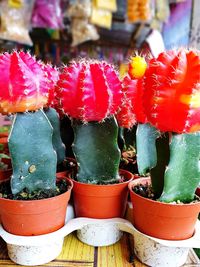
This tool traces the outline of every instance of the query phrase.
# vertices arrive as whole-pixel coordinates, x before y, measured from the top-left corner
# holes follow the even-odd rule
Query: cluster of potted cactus
[[[5,230],[15,235],[40,235],[59,230],[64,224],[67,205],[72,187],[75,216],[99,219],[122,218],[125,213],[129,185],[133,206],[134,226],[143,233],[156,238],[182,240],[192,236],[200,205],[198,199],[194,198],[195,191],[200,181],[200,169],[199,165],[200,153],[200,85],[200,52],[183,50],[164,52],[156,59],[152,59],[147,63],[139,56],[133,57],[129,67],[129,73],[121,82],[113,66],[104,62],[89,60],[80,60],[58,70],[37,60],[28,53],[16,51],[0,55],[0,113],[5,114],[13,114],[14,119],[8,140],[13,172],[11,178],[4,184],[0,182],[0,219]],[[137,123],[136,143],[137,159],[139,174],[151,176],[133,180],[133,174],[119,168],[121,154],[118,143],[119,127],[130,128]],[[74,135],[72,147],[77,165],[77,172],[67,173],[69,178],[56,174],[56,166],[64,161],[65,149],[60,136],[60,127],[58,113],[70,117]],[[181,215],[177,222],[172,222],[170,215]],[[188,225],[183,224],[183,217],[187,217]],[[154,211],[153,204],[162,208]],[[184,214],[192,212],[194,217]],[[158,221],[158,214],[163,218]],[[166,222],[162,221],[165,216]]]
[[[142,58],[133,58],[130,64],[129,74],[124,80],[127,102],[131,104],[128,112],[125,112],[125,117],[134,114],[138,123],[136,135],[137,165],[140,175],[150,177],[140,178],[129,183],[129,187],[133,206],[133,219],[135,227],[143,233],[149,236],[167,240],[184,240],[191,237],[194,233],[195,226],[200,209],[200,204],[199,199],[195,196],[195,192],[200,182],[200,91],[199,83],[200,81],[200,55],[198,51],[181,49],[161,53],[157,58],[150,59],[146,68]],[[134,72],[133,67],[138,64],[138,61],[142,61],[140,65],[145,70],[139,78]],[[147,259],[147,264],[150,264]]]

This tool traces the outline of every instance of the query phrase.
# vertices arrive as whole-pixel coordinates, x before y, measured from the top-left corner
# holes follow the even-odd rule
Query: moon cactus
[[[114,116],[122,102],[122,86],[116,72],[113,67],[105,62],[94,61],[90,60],[86,61],[82,60],[78,62],[72,62],[70,66],[64,68],[59,80],[58,85],[60,92],[63,111],[72,118],[72,125],[74,132],[74,139],[73,150],[78,163],[78,171],[77,178],[79,181],[93,183],[109,183],[120,179],[118,171],[120,158],[120,151],[117,144],[118,126]]]
[[[157,59],[151,59],[146,72],[143,78],[144,83],[143,106],[147,119],[150,124],[140,124],[137,131],[137,147],[142,149],[137,151],[138,157],[138,164],[142,174],[150,170],[154,192],[157,197],[162,201],[167,202],[176,201],[189,202],[193,200],[196,188],[200,181],[200,168],[199,164],[200,152],[200,60],[200,55],[199,51],[181,49],[164,52],[159,55]],[[148,160],[144,162],[143,157],[146,158],[149,152]],[[151,135],[146,134],[151,132]]]
[[[4,114],[15,113],[14,118],[9,138],[9,149],[12,161],[13,173],[11,177],[11,191],[15,194],[26,188],[31,192],[35,190],[44,189],[55,189],[56,179],[56,166],[57,158],[52,143],[53,128],[44,112],[42,108],[47,105],[49,98],[49,92],[50,88],[48,78],[41,63],[37,62],[29,53],[13,51],[15,52],[0,54],[0,106],[1,110]]]

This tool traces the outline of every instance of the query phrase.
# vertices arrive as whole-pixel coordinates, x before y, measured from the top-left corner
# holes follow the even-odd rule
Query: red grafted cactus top
[[[145,76],[145,83],[144,106],[146,113],[149,122],[162,131],[168,131],[180,133],[200,131],[200,51],[180,49],[181,50],[174,50],[161,53],[157,59],[150,60]]]

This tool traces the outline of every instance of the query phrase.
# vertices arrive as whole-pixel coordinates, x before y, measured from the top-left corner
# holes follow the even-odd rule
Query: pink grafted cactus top
[[[39,109],[46,105],[48,101],[48,93],[49,89],[47,77],[45,73],[42,68],[41,64],[34,59],[29,53],[21,52],[17,52],[15,51],[11,53],[5,53],[0,55],[0,70],[1,74],[0,79],[0,112],[4,114],[31,111]]]
[[[82,60],[78,62],[72,62],[69,67],[64,67],[63,71],[58,82],[58,87],[60,91],[60,95],[63,109],[66,114],[75,119],[80,120],[84,122],[95,121],[101,121],[117,112],[122,101],[122,86],[117,74],[113,67],[109,64],[105,62],[96,61],[88,60]]]
[[[52,66],[51,64],[43,64],[43,70],[44,70],[46,75],[47,75],[49,91],[48,94],[48,101],[47,105],[53,107],[57,106],[57,98],[56,85],[59,78],[59,72],[57,68]]]

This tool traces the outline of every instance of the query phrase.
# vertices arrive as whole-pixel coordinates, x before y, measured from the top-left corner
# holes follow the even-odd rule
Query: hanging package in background
[[[117,5],[116,0],[111,0],[104,2],[106,1],[100,0],[93,0],[92,3],[92,12],[91,17],[90,19],[91,23],[103,28],[111,29],[112,25],[112,12],[115,12],[117,9]]]
[[[99,36],[96,29],[94,25],[90,24],[87,19],[81,19],[77,18],[77,19],[74,18],[71,23],[71,28],[73,39],[72,46],[76,46],[87,41],[93,40],[94,41],[99,39]]]
[[[76,1],[72,1],[67,11],[67,15],[71,18],[84,18],[89,18],[91,15],[91,1],[89,0],[74,0]]]
[[[162,31],[163,23],[165,23],[167,22],[170,15],[170,9],[169,2],[167,1],[154,0],[154,5],[152,5],[152,9],[154,10],[154,15],[153,13],[152,19],[150,23],[152,29],[156,29],[160,31],[160,32]]]
[[[2,39],[16,42],[28,45],[32,45],[32,43],[31,39],[29,35],[30,25],[31,16],[34,3],[35,0],[1,0],[0,3],[1,25],[0,23],[0,39]]]
[[[92,40],[96,41],[95,40],[99,39],[99,36],[96,27],[89,22],[89,19],[91,15],[91,1],[89,0],[75,0],[77,1],[73,1],[68,9],[67,13],[71,21],[71,30],[73,42],[72,41],[72,46],[76,46],[87,41]]]
[[[92,11],[91,20],[90,18],[91,23],[97,25],[97,26],[109,29],[111,29],[112,23],[112,13],[110,11],[96,8],[97,7],[93,6]]]
[[[94,0],[95,4],[95,6],[99,9],[103,9],[107,10],[111,12],[116,12],[117,10],[117,5],[116,0],[106,0],[108,1],[102,0]]]
[[[63,16],[61,8],[61,1],[59,0],[35,0],[35,3],[32,16],[32,20],[31,22],[33,27],[45,28],[56,29],[62,29],[63,27]]]
[[[144,22],[149,21],[151,17],[151,1],[149,0],[128,0],[127,3],[127,18],[129,23]]]

